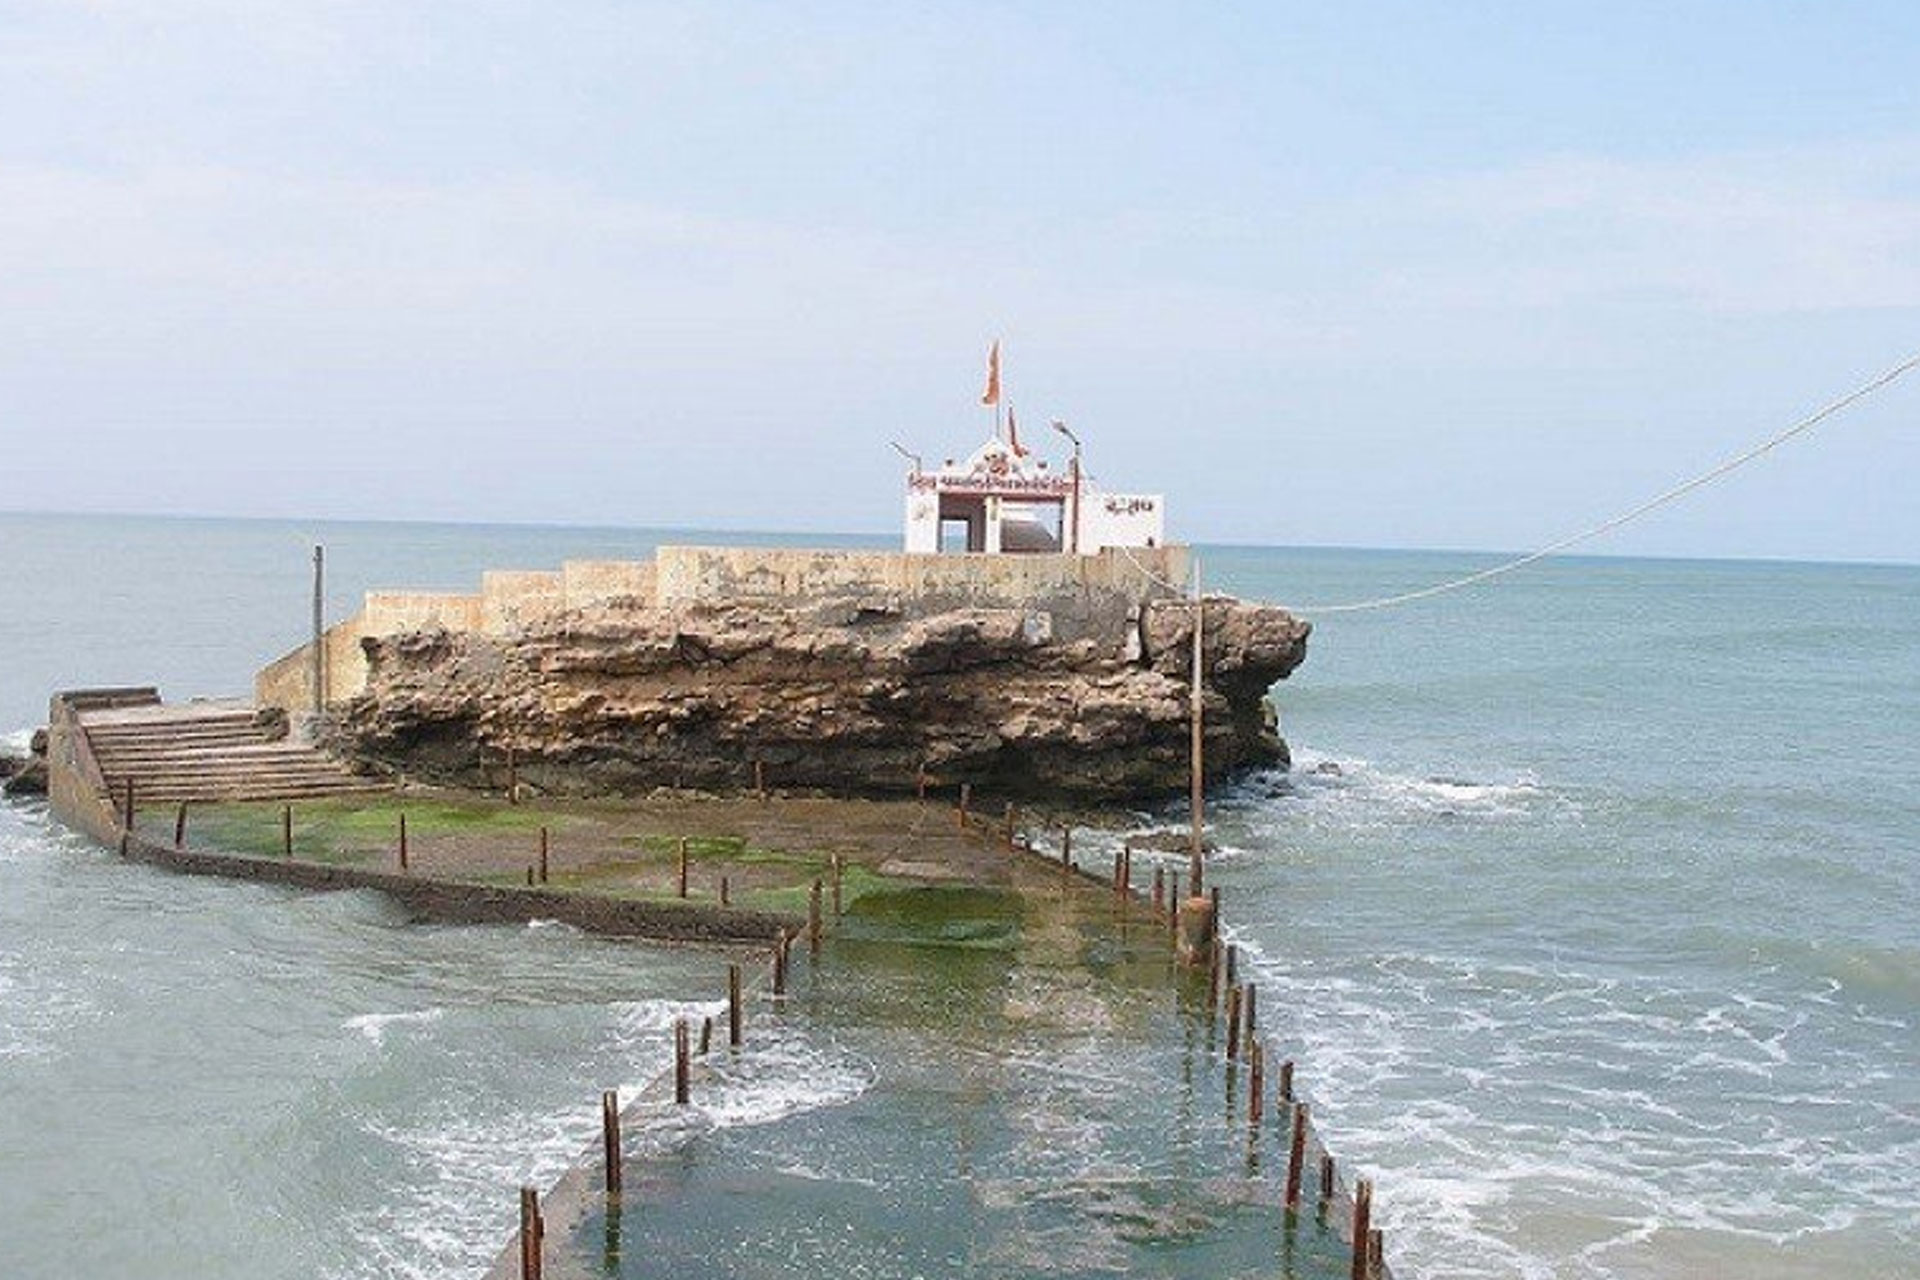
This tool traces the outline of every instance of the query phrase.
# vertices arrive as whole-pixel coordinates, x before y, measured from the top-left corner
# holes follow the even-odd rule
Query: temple
[[[1153,548],[1164,544],[1164,496],[1102,492],[1088,483],[1082,467],[1080,441],[1057,420],[1053,428],[1073,443],[1073,453],[1066,472],[1055,471],[1021,441],[1010,407],[1002,427],[1000,416],[999,348],[997,342],[990,356],[988,383],[981,402],[996,408],[994,434],[961,464],[949,458],[938,470],[924,470],[916,457],[906,479],[905,552],[1052,553],[1094,554],[1109,548]]]

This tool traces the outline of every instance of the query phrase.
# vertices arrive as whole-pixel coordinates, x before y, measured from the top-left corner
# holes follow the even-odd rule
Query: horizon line
[[[0,518],[21,517],[253,524],[363,526],[463,529],[540,530],[591,533],[679,533],[750,537],[861,539],[897,539],[898,531],[752,528],[678,524],[630,525],[534,520],[472,520],[439,518],[245,515],[201,513],[0,508]],[[1544,560],[1597,560],[1899,568],[1920,568],[1920,560],[1879,557],[1802,557],[1775,555],[1721,555],[1590,551],[1553,554]],[[1483,556],[1498,557],[1526,554],[1528,549],[1491,547],[1376,545],[1336,542],[1271,543],[1223,540],[1171,543],[1202,549],[1284,551],[1346,551],[1378,554]]]

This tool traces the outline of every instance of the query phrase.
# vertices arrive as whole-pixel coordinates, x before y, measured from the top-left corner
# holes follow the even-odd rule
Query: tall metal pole
[[[1072,455],[1071,540],[1071,551],[1075,554],[1080,553],[1081,496],[1082,476],[1081,447],[1076,438]]]
[[[1072,447],[1070,468],[1071,476],[1071,494],[1070,525],[1068,536],[1063,539],[1069,551],[1075,554],[1080,553],[1081,506],[1083,478],[1082,449],[1080,438],[1061,419],[1055,419],[1050,423],[1053,429],[1070,440]]]
[[[312,616],[312,660],[311,683],[313,710],[316,714],[324,712],[326,695],[325,682],[324,621],[324,547],[316,544],[313,549]]]
[[[1191,858],[1196,871],[1203,857],[1204,798],[1203,721],[1202,677],[1203,673],[1203,601],[1200,584],[1200,567],[1197,557],[1193,563],[1191,578],[1193,595],[1192,663],[1190,702],[1190,804],[1192,819],[1190,838]]]

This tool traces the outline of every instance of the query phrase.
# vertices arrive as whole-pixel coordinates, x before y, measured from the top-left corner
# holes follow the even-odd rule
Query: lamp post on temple
[[[1070,467],[1072,485],[1071,489],[1068,548],[1071,553],[1078,554],[1080,550],[1080,515],[1082,472],[1081,463],[1082,447],[1080,439],[1062,420],[1054,419],[1051,424],[1053,429],[1064,436],[1072,443],[1073,449]]]

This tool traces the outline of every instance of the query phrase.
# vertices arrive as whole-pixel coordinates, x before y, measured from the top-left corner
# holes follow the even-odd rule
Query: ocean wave
[[[382,1206],[352,1216],[345,1226],[362,1247],[351,1274],[416,1278],[482,1273],[505,1242],[514,1222],[508,1191],[522,1185],[549,1186],[569,1168],[596,1130],[584,1106],[553,1112],[474,1113],[451,1102],[424,1115],[397,1121],[369,1120],[364,1131],[394,1147],[412,1169],[411,1175]]]
[[[1297,1083],[1342,1162],[1377,1177],[1376,1221],[1386,1229],[1399,1275],[1604,1277],[1627,1271],[1667,1274],[1684,1272],[1690,1238],[1708,1237],[1733,1274],[1765,1271],[1769,1252],[1847,1231],[1873,1256],[1918,1243],[1905,1198],[1920,1162],[1920,1101],[1888,1071],[1889,1036],[1833,1002],[1821,984],[1727,990],[1673,977],[1590,972],[1582,963],[1496,964],[1474,956],[1406,951],[1378,956],[1359,976],[1348,964],[1273,947],[1265,926],[1224,930],[1241,951],[1245,973],[1269,987],[1265,1033],[1281,1055],[1298,1059]]]
[[[1481,780],[1438,773],[1423,775],[1392,772],[1362,758],[1299,749],[1289,772],[1255,774],[1222,800],[1235,809],[1276,804],[1356,824],[1376,824],[1421,819],[1501,820],[1542,813],[1577,814],[1577,808],[1568,797],[1545,786],[1531,770],[1520,770],[1503,779]]]
[[[446,1011],[439,1007],[430,1007],[425,1009],[413,1011],[363,1014],[346,1019],[343,1026],[347,1029],[359,1032],[376,1045],[383,1044],[387,1027],[428,1024],[439,1021]]]
[[[697,1111],[715,1128],[747,1127],[775,1122],[793,1115],[852,1102],[872,1088],[879,1075],[872,1062],[829,1039],[786,1035],[756,1041],[739,1056],[719,1052],[702,1061],[705,1074]]]

